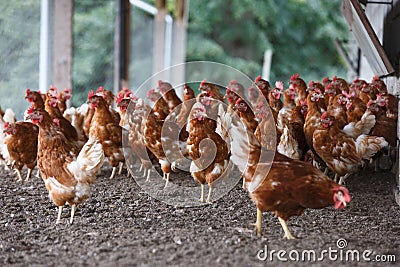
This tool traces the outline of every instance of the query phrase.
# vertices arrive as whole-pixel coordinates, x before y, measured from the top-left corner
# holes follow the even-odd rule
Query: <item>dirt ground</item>
[[[238,183],[226,196],[209,205],[187,208],[171,206],[151,197],[138,186],[134,179],[127,178],[126,171],[112,180],[108,179],[110,169],[105,168],[93,188],[93,195],[78,207],[73,226],[68,223],[70,208],[64,208],[62,224],[56,225],[57,207],[50,201],[42,180],[35,177],[22,185],[14,181],[14,175],[9,171],[1,171],[0,180],[0,266],[166,266],[247,266],[288,265],[283,260],[294,261],[290,265],[303,266],[311,264],[315,266],[338,265],[352,265],[365,266],[368,259],[372,261],[369,266],[395,265],[392,255],[400,262],[400,208],[394,200],[393,189],[396,184],[395,175],[389,172],[374,173],[369,170],[347,179],[347,184],[353,199],[348,207],[337,212],[333,207],[318,210],[307,210],[302,216],[289,219],[288,225],[294,235],[299,236],[298,240],[283,240],[283,231],[277,219],[270,214],[263,213],[263,237],[258,237],[250,223],[255,222],[256,208]],[[172,174],[172,178],[192,179],[187,173]],[[351,256],[350,251],[357,251],[359,258]],[[378,263],[379,258],[393,263]],[[278,259],[277,252],[282,251]]]

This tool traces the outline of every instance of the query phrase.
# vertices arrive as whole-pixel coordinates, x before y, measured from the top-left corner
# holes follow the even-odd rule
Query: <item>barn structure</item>
[[[400,0],[394,0],[342,0],[342,12],[350,28],[352,38],[346,43],[337,40],[337,46],[348,66],[348,79],[352,80],[357,77],[368,80],[376,74],[384,79],[390,92],[399,95],[400,91],[399,69],[400,57],[400,37],[398,33],[400,26]],[[176,12],[177,16],[173,19],[166,10],[166,0],[155,0],[156,6],[152,6],[142,0],[118,0],[118,7],[114,45],[115,62],[114,67],[114,90],[118,91],[125,82],[129,84],[130,44],[130,14],[132,9],[140,8],[154,17],[152,73],[156,73],[171,66],[185,62],[185,53],[186,33],[189,5],[188,0],[176,0]],[[40,76],[40,88],[47,88],[50,80],[62,87],[71,87],[72,43],[72,32],[73,0],[42,0]],[[181,84],[184,80],[184,69],[180,68],[178,73],[167,73],[165,79],[170,80],[174,84]],[[49,58],[52,58],[53,73],[48,73]],[[54,49],[51,56],[48,49],[49,42],[53,42]],[[49,13],[54,10],[54,21],[49,20]],[[49,31],[51,27],[59,29],[51,36]],[[269,68],[268,64],[264,68]],[[60,75],[66,73],[70,75]]]
[[[349,79],[353,79],[359,77],[366,79],[375,75],[378,75],[384,79],[389,91],[398,97],[400,93],[399,64],[400,66],[400,37],[398,34],[400,27],[400,1],[396,0],[385,1],[385,0],[372,1],[366,0],[342,0],[342,12],[348,23],[353,36],[352,43],[347,51],[339,43],[338,47],[346,61],[349,68]],[[396,201],[400,206],[400,175],[397,167],[398,185],[399,187],[396,193]],[[400,129],[397,136],[400,137]]]

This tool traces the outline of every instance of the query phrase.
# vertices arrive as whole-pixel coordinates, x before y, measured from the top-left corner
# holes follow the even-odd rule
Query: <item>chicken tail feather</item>
[[[365,112],[367,113],[364,113],[359,122],[352,122],[346,125],[343,129],[344,132],[349,136],[353,138],[356,138],[362,134],[368,134],[370,131],[374,126],[376,122],[375,115],[370,112]]]
[[[368,160],[372,157],[379,151],[383,148],[388,146],[388,142],[382,137],[371,136],[362,134],[356,140],[356,149],[359,156],[364,160]]]
[[[79,154],[76,160],[70,163],[68,166],[69,171],[74,175],[77,180],[82,182],[85,181],[91,182],[95,177],[98,171],[101,167],[104,161],[104,154],[102,146],[98,141],[98,140],[94,138],[90,138],[85,144]]]

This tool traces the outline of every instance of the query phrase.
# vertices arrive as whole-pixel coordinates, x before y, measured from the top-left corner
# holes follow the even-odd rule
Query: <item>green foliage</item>
[[[273,54],[270,78],[271,81],[280,80],[287,81],[293,73],[301,73],[301,76],[307,80],[320,80],[326,76],[345,76],[345,71],[334,45],[334,39],[346,37],[347,29],[340,10],[340,0],[325,1],[315,0],[290,0],[286,1],[276,0],[267,1],[261,0],[234,0],[230,1],[218,0],[211,1],[190,1],[190,20],[188,36],[187,60],[207,60],[228,64],[239,69],[249,76],[254,78],[261,73],[264,50],[273,48]]]
[[[300,73],[305,80],[320,80],[326,76],[345,76],[346,71],[334,46],[334,38],[346,39],[348,31],[340,10],[340,0],[282,0],[212,0],[208,1],[192,0],[190,6],[187,52],[187,61],[197,61],[202,60],[219,62],[236,68],[253,78],[261,73],[264,53],[265,49],[273,49],[273,54],[270,81],[278,80],[287,81],[293,73]],[[20,115],[28,105],[23,97],[26,87],[37,91],[39,68],[40,9],[40,0],[3,1],[0,15],[0,96],[0,104],[3,108],[12,107]],[[86,0],[74,2],[73,98],[71,103],[76,106],[85,101],[89,90],[102,86],[111,89],[113,85],[114,35],[117,0]],[[130,69],[130,78],[135,81],[150,75],[145,71],[151,69],[152,59],[148,45],[152,39],[152,27],[151,17],[145,20],[137,18],[133,11],[132,22],[139,30],[132,35],[136,42],[130,54],[138,63]],[[167,0],[167,9],[172,15],[175,11],[175,0]],[[154,0],[146,1],[154,6]]]
[[[103,85],[107,90],[113,87],[114,34],[116,7],[116,1],[112,0],[103,1],[91,0],[74,1],[74,43],[73,66],[73,91],[72,104],[77,106],[85,102],[89,91]]]
[[[14,1],[5,1],[1,3],[0,23],[0,104],[3,109],[11,107],[21,120],[23,112],[28,106],[28,104],[24,97],[26,88],[31,88],[37,90],[39,74],[39,66],[40,14],[40,0],[16,0]]]

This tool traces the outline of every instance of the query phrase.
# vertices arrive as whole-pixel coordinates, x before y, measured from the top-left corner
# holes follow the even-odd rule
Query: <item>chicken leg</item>
[[[290,232],[287,225],[285,220],[279,217],[278,218],[279,222],[280,222],[283,229],[285,233],[283,237],[285,240],[285,238],[288,239],[295,239],[297,238],[293,236]]]
[[[209,184],[209,189],[208,196],[206,200],[207,203],[211,203],[211,201],[209,200],[211,200],[212,186],[213,185]]]
[[[143,164],[140,164],[140,167],[138,171],[139,172],[143,171]]]
[[[333,180],[333,181],[337,183],[338,181],[338,175],[336,172]]]
[[[59,208],[58,216],[57,219],[56,224],[60,223],[62,213],[63,209],[63,206],[59,206],[58,208]]]
[[[258,207],[257,210],[257,217],[256,222],[252,224],[252,225],[256,227],[256,231],[258,235],[262,236],[262,212]]]
[[[117,168],[115,166],[114,168],[113,166],[111,175],[109,179],[113,179],[115,176]]]
[[[338,184],[340,185],[344,185],[345,183],[345,179],[349,177],[350,175],[350,173],[347,173],[347,174],[341,177],[340,178]]]
[[[200,202],[204,202],[204,184],[201,184],[201,193]]]
[[[146,175],[147,172],[146,182],[149,182],[150,180],[151,169],[145,169],[145,171],[144,175]]]
[[[166,188],[169,182],[170,177],[170,173],[167,173],[166,176],[166,180],[164,188]]]
[[[119,168],[118,175],[121,175],[123,169],[124,163],[122,162],[119,163]]]
[[[73,204],[71,207],[71,211],[70,224],[73,224],[74,215],[76,210],[76,204]]]
[[[24,180],[23,181],[20,171],[17,169],[15,169],[15,173],[17,174],[17,181],[21,182],[22,184]]]
[[[32,169],[28,169],[27,175],[25,181],[28,181],[31,175]]]

